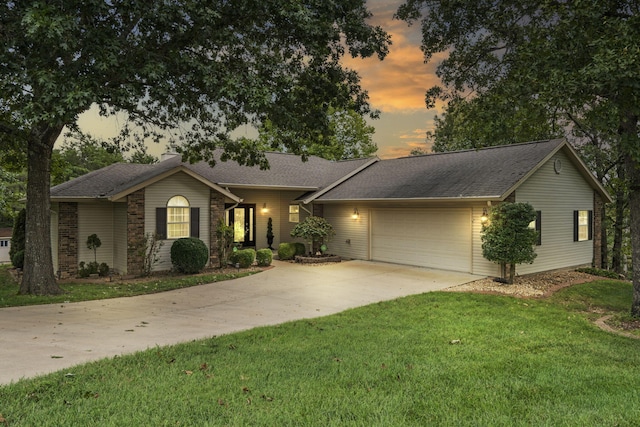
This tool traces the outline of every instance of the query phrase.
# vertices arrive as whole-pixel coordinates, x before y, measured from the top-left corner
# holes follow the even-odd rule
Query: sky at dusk
[[[365,59],[353,59],[349,57],[343,61],[346,66],[357,71],[361,78],[361,86],[369,92],[371,106],[381,112],[380,119],[367,121],[377,129],[373,138],[378,147],[377,156],[384,158],[393,158],[408,155],[413,148],[421,147],[425,148],[425,132],[433,127],[434,110],[427,110],[424,102],[425,90],[438,83],[435,73],[437,57],[428,64],[424,63],[420,46],[421,38],[419,25],[408,26],[405,22],[391,19],[403,0],[368,0],[367,4],[373,15],[370,22],[375,25],[381,25],[391,36],[392,43],[388,56],[381,62],[376,57]],[[96,108],[80,116],[79,127],[99,138],[107,138],[117,134],[118,124],[114,118],[102,118],[98,116]],[[149,153],[158,156],[167,149],[164,145],[149,143]],[[236,131],[236,135],[255,136],[255,130],[248,129]]]

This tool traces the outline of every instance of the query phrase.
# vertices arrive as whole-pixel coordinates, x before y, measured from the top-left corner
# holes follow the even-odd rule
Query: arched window
[[[174,196],[167,202],[167,239],[176,239],[190,236],[190,209],[189,202],[184,196]]]

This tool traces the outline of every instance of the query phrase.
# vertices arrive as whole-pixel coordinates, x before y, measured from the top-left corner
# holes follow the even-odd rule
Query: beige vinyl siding
[[[52,203],[51,206],[51,245],[52,259],[54,272],[56,276],[59,269],[58,259],[58,246],[59,238],[58,240],[59,222],[59,203]]]
[[[94,261],[94,251],[88,248],[86,243],[89,236],[93,234],[97,235],[101,242],[101,246],[96,250],[95,255],[98,263],[106,263],[112,268],[114,264],[113,255],[114,251],[113,226],[113,203],[103,202],[96,203],[78,203],[78,263],[83,262],[87,264]]]
[[[255,236],[256,240],[256,249],[259,249],[268,247],[266,235],[267,229],[268,218],[271,217],[274,237],[274,241],[272,247],[277,249],[278,245],[282,242],[290,242],[294,240],[289,234],[291,230],[295,225],[288,222],[288,214],[289,204],[304,193],[297,191],[265,190],[235,189],[231,188],[232,193],[243,199],[242,204],[255,204],[256,210]],[[300,215],[301,219],[306,218],[307,213],[300,209],[301,213]],[[265,203],[268,211],[264,214],[262,210]]]
[[[472,243],[472,273],[474,274],[486,276],[500,276],[500,266],[497,264],[489,261],[484,258],[482,252],[482,243],[481,239],[483,226],[481,220],[482,214],[485,207],[488,211],[492,208],[485,203],[473,204],[472,223],[472,234],[473,238]]]
[[[516,190],[516,202],[529,202],[537,211],[541,211],[542,219],[542,245],[536,247],[537,257],[533,264],[522,264],[517,267],[517,273],[524,274],[592,263],[593,254],[593,240],[578,242],[573,242],[573,211],[578,210],[593,210],[593,190],[563,152],[559,152],[545,164]],[[558,175],[554,170],[554,162],[557,158],[562,162],[562,170]]]
[[[112,268],[118,272],[123,273],[127,273],[127,203],[113,203],[113,210],[114,225],[113,230],[114,252],[114,259]]]
[[[199,237],[209,248],[210,216],[210,188],[204,184],[194,179],[186,174],[179,172],[163,180],[150,185],[145,190],[145,233],[154,233],[156,222],[156,208],[161,207],[166,207],[168,202],[171,197],[178,195],[185,197],[189,202],[190,207],[196,207],[200,208],[200,224]],[[153,266],[152,270],[157,271],[170,270],[172,266],[171,263],[170,252],[174,239],[163,240],[163,245],[160,249],[159,254],[159,261]]]
[[[359,219],[353,219],[352,216],[355,205],[338,205],[324,204],[324,217],[333,227],[336,234],[327,244],[329,253],[337,255],[346,258],[362,259],[366,260],[370,259],[369,252],[369,209],[363,206],[358,207],[359,215]]]

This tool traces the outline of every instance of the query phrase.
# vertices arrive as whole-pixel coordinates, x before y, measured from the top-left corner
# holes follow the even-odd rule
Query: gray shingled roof
[[[379,161],[345,182],[318,197],[316,201],[402,199],[444,199],[477,198],[496,199],[507,196],[506,192],[541,164],[544,159],[566,142],[562,139],[551,140],[487,148],[483,149],[424,155]]]
[[[151,165],[117,163],[87,174],[52,188],[50,196],[54,199],[95,198],[107,198],[114,196],[165,173],[180,167],[186,168],[214,184],[226,187],[243,186],[304,188],[315,191],[334,182],[366,164],[373,159],[362,159],[336,162],[312,156],[304,163],[299,156],[282,153],[265,153],[270,165],[270,170],[261,170],[257,167],[241,166],[232,161],[226,162],[218,161],[213,168],[206,162],[192,164],[181,162],[179,156]]]
[[[320,202],[351,200],[427,200],[482,199],[501,200],[556,152],[561,148],[573,152],[564,139],[557,139],[480,149],[383,160],[373,158],[334,162],[313,156],[305,163],[296,155],[280,153],[265,153],[270,165],[270,170],[261,170],[257,167],[240,166],[234,162],[218,162],[213,168],[204,162],[195,164],[183,163],[178,156],[153,165],[115,164],[51,188],[52,199],[101,198],[120,197],[128,191],[161,175],[185,168],[213,184],[231,189],[235,187],[288,188],[307,189],[308,193],[299,198],[306,203],[314,200]],[[573,154],[577,166],[606,199],[610,199],[606,192],[577,157]]]

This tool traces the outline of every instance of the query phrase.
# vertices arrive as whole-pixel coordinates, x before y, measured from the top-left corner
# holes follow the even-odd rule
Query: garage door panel
[[[371,256],[373,260],[461,271],[471,271],[471,225],[469,209],[417,209],[415,210],[373,210],[371,218]]]

